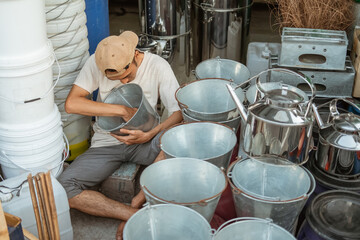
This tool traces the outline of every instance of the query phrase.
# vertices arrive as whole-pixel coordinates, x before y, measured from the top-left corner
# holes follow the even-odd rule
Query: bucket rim
[[[245,64],[241,64],[243,63],[230,59],[228,59],[217,57],[208,59],[205,60],[200,62],[195,68],[194,72],[197,79],[200,79],[204,77],[199,76],[198,73],[199,68],[203,66],[205,64],[211,62],[211,63],[216,62],[218,62],[221,66],[223,63],[221,62],[224,62],[224,64],[240,65],[243,69],[244,68],[248,76],[246,80],[245,81],[249,79],[251,74],[249,69]],[[231,79],[232,81],[237,83],[237,84],[241,84],[241,82],[238,83],[233,79]]]
[[[52,67],[52,66],[55,61],[55,56],[51,40],[48,39],[45,45],[34,54],[30,56],[26,57],[17,58],[16,60],[12,60],[7,57],[5,61],[0,58],[0,77],[6,77],[6,78],[27,76],[41,72],[47,70]]]
[[[227,154],[228,153],[233,150],[237,142],[237,137],[235,132],[232,128],[225,124],[217,122],[207,121],[199,121],[195,122],[189,122],[179,123],[172,126],[165,131],[162,132],[159,138],[159,142],[161,150],[170,156],[173,156],[174,156],[174,158],[178,157],[173,155],[169,153],[167,150],[163,149],[163,145],[161,142],[163,136],[169,131],[174,128],[179,127],[183,125],[192,124],[202,124],[206,123],[211,124],[216,124],[225,127],[230,130],[231,130],[231,137],[233,138],[234,142],[233,146],[230,149],[230,150],[225,153],[207,158],[205,158],[199,159],[206,161],[211,159],[220,157]]]
[[[161,209],[172,208],[183,209],[180,211],[186,211],[192,214],[197,216],[202,221],[209,231],[209,237],[211,237],[213,232],[209,222],[205,219],[206,218],[196,211],[190,208],[181,205],[175,204],[159,204],[151,205],[146,203],[143,208],[139,209],[136,213],[132,215],[126,223],[124,229],[124,236],[125,238],[128,231],[129,225],[137,216],[141,216],[144,212],[159,209],[159,208]]]
[[[230,164],[226,172],[226,175],[233,194],[238,195],[243,195],[248,198],[254,200],[265,203],[278,204],[291,203],[301,201],[308,199],[310,195],[314,192],[316,186],[316,182],[314,177],[309,170],[304,167],[300,165],[296,165],[297,166],[302,168],[307,174],[310,180],[310,186],[308,191],[304,194],[303,195],[296,198],[284,200],[272,200],[268,198],[260,198],[260,196],[254,196],[248,192],[245,192],[236,186],[235,185],[232,180],[230,172],[232,172],[232,170],[236,163],[249,158],[245,158],[245,159],[238,158],[238,159]],[[290,165],[294,165],[296,164],[288,164]],[[284,159],[282,159],[286,161],[288,160]]]
[[[120,129],[121,129],[131,124],[136,117],[138,116],[140,111],[139,111],[142,106],[144,107],[145,103],[143,102],[147,101],[145,97],[144,93],[140,85],[133,83],[130,82],[122,85],[118,87],[113,89],[104,99],[103,102],[106,103],[108,103],[106,101],[111,94],[117,91],[122,88],[130,87],[134,87],[138,89],[141,93],[141,100],[138,108],[137,109],[136,113],[127,121],[114,128],[108,129],[102,127],[99,123],[99,119],[103,118],[103,116],[99,116],[95,117],[98,119],[96,121],[99,127],[105,131],[110,132],[114,134]],[[160,118],[157,112],[155,110],[154,112],[156,120],[155,122],[157,126],[160,122]]]
[[[215,236],[221,232],[221,231],[229,228],[234,226],[235,225],[243,223],[248,223],[252,222],[261,223],[267,224],[280,230],[290,237],[291,236],[293,240],[296,240],[296,238],[288,231],[284,228],[277,224],[273,222],[273,220],[269,218],[261,219],[263,218],[251,217],[236,217],[238,218],[231,219],[222,224],[214,233],[213,237],[217,237]]]
[[[208,202],[209,202],[221,196],[222,194],[226,189],[228,185],[228,182],[226,177],[225,172],[218,167],[211,163],[200,159],[194,158],[184,158],[181,157],[177,158],[172,158],[164,160],[166,161],[189,161],[193,162],[197,161],[201,161],[204,162],[199,164],[204,164],[209,166],[212,165],[211,168],[216,169],[220,172],[221,172],[224,177],[224,188],[218,193],[213,196],[206,198],[200,200],[195,202],[178,202],[166,200],[157,196],[149,190],[146,186],[141,184],[141,175],[140,178],[140,185],[143,190],[156,199],[166,203],[182,205],[195,205],[206,206]],[[165,164],[164,161],[160,161],[150,165],[146,168],[145,167],[144,171],[150,167],[154,165]]]

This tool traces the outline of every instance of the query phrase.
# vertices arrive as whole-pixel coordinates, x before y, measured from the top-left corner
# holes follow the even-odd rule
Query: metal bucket
[[[241,117],[239,114],[238,116],[226,121],[222,121],[218,122],[218,123],[226,125],[233,129],[235,133],[236,133],[240,125],[241,121]],[[184,122],[188,123],[193,122],[197,122],[202,121],[188,115],[184,110],[182,110],[182,114]]]
[[[249,217],[270,218],[277,224],[290,232],[294,231],[297,219],[308,198],[315,189],[315,179],[308,170],[301,166],[291,164],[286,160],[268,156],[270,157],[248,158],[243,160],[237,161],[230,166],[227,173],[233,192],[236,212],[238,217]]]
[[[190,208],[198,212],[210,222],[213,216],[222,192],[227,188],[227,181],[224,172],[212,164],[198,159],[186,158],[174,158],[157,162],[147,167],[140,176],[140,185],[145,194],[147,202],[151,204],[169,203],[182,205]]]
[[[210,59],[203,61],[196,66],[195,70],[195,74],[198,79],[211,78],[221,78],[231,80],[236,84],[240,84],[248,80],[250,76],[250,72],[246,66],[236,61],[228,59],[222,59],[218,57],[216,58]]]
[[[159,124],[160,118],[156,111],[153,109],[145,97],[141,88],[138,84],[130,83],[121,86],[111,91],[108,95],[104,100],[104,103],[123,105],[129,107],[138,108],[136,113],[129,121],[125,122],[121,117],[111,116],[97,116],[97,122],[99,127],[106,131],[113,133],[117,135],[123,135],[120,133],[120,129],[139,130],[146,132],[152,129]]]
[[[192,123],[188,123],[177,125],[167,130],[160,138],[160,146],[162,150],[168,158],[180,157],[189,158],[195,158],[207,161],[214,164],[220,168],[227,169],[229,164],[233,149],[235,147],[237,139],[235,132],[227,126],[221,124],[208,122],[194,122]]]
[[[183,206],[172,204],[161,204],[159,205],[147,206],[141,209],[132,216],[126,223],[123,234],[125,240],[170,240],[168,239],[175,240],[211,240],[211,229],[209,224],[203,216],[191,209]]]
[[[230,239],[235,240],[244,240],[242,239],[251,240],[295,240],[295,237],[287,231],[281,227],[275,224],[269,219],[252,218],[236,218],[228,221],[221,225],[215,233],[213,239],[214,240],[228,240]]]
[[[226,85],[232,82],[225,79],[210,78],[212,79],[201,79],[185,84],[178,88],[175,94],[175,97],[178,102],[180,107],[190,116],[203,121],[225,121],[233,118],[233,117],[238,115],[237,108],[233,99],[227,89]],[[245,97],[242,89],[238,87],[236,94],[240,101],[244,101]]]

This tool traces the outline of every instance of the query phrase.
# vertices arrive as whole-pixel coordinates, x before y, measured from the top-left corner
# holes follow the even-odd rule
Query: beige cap
[[[134,32],[130,31],[126,31],[117,36],[110,36],[102,40],[98,45],[95,52],[95,60],[98,67],[105,75],[105,70],[109,69],[113,69],[117,71],[116,75],[121,75],[126,71],[125,67],[130,63],[131,63],[134,57],[135,49],[138,43],[138,36]]]

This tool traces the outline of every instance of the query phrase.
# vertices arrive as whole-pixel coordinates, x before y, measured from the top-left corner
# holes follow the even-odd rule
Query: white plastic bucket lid
[[[50,34],[48,32],[48,37],[51,41],[55,49],[62,46],[74,44],[78,43],[84,39],[88,37],[88,31],[86,25],[83,25],[76,29],[71,31],[67,31],[62,33],[58,33]]]

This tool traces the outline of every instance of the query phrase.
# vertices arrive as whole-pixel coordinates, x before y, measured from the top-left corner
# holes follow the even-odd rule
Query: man
[[[175,76],[169,64],[163,59],[157,55],[141,52],[135,49],[139,39],[136,34],[130,31],[126,31],[118,36],[111,36],[106,38],[99,43],[95,52],[87,61],[75,81],[65,103],[66,113],[79,114],[90,116],[115,116],[122,117],[126,122],[134,115],[137,109],[127,107],[122,105],[108,104],[102,102],[112,89],[130,82],[140,85],[151,106],[155,108],[159,97],[169,113],[169,117],[153,129],[147,132],[139,130],[132,130],[120,129],[126,136],[119,136],[110,134],[104,131],[95,122],[91,146],[85,153],[81,155],[60,175],[59,180],[67,192],[70,207],[92,215],[119,219],[126,221],[135,213],[145,200],[144,195],[140,193],[132,200],[131,207],[108,198],[98,192],[90,189],[106,179],[120,166],[122,162],[129,161],[139,164],[148,165],[155,161],[163,159],[164,155],[160,153],[159,140],[160,132],[182,121],[182,116],[175,98],[175,91],[179,86]],[[96,102],[86,98],[99,87],[99,94]]]

